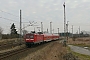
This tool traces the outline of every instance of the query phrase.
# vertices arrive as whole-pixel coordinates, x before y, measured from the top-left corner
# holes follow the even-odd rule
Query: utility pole
[[[66,40],[66,20],[65,9],[65,1],[63,5],[64,7],[64,36]]]
[[[37,27],[37,28],[39,31],[40,33],[40,27]]]
[[[43,34],[43,25],[41,21],[41,31]]]
[[[67,35],[67,41],[68,39],[68,22],[69,22],[68,20],[66,25]]]
[[[34,26],[34,30],[35,32],[35,28]]]
[[[72,39],[73,37],[73,24],[72,26]]]
[[[54,30],[53,28],[53,32],[54,34]]]
[[[52,24],[51,23],[53,22],[50,22],[50,33],[52,33]]]
[[[23,37],[25,35],[24,30],[26,29],[24,28],[25,26],[23,23],[23,30],[22,28],[23,32]]]
[[[80,36],[80,25],[79,27],[79,38]]]
[[[59,33],[59,28],[57,28],[58,30],[58,35]]]
[[[20,12],[20,44],[21,44],[22,32],[22,22],[21,19],[22,21],[21,13],[21,9]]]
[[[47,34],[48,32],[48,27],[47,29]]]

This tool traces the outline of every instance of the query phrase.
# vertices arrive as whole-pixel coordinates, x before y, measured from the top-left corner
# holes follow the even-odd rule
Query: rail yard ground
[[[44,49],[41,49],[35,52],[30,54],[26,57],[20,60],[62,60],[64,55],[66,54],[66,48],[62,46],[59,42],[54,42],[52,43],[51,43],[43,48]]]
[[[82,59],[86,60],[90,60],[89,58],[90,56],[84,55],[77,53],[74,52],[70,50],[71,49],[67,46],[68,47],[64,47],[62,43],[61,44],[60,40],[56,41],[55,41],[40,45],[35,47],[29,48],[30,49],[26,51],[15,55],[7,58],[4,60],[67,60],[65,59],[70,60],[70,59],[73,60],[84,60]],[[88,47],[89,49],[90,45],[90,39],[88,38],[77,38],[74,42],[70,37],[67,44],[74,45],[82,47]]]
[[[15,55],[7,58],[4,60],[61,60],[72,59],[73,60],[78,58],[76,57],[70,53],[68,52],[67,51],[67,47],[63,47],[62,42],[61,44],[60,40],[56,41],[54,41],[47,43],[37,46],[30,48],[26,51]]]
[[[90,37],[85,37],[81,38],[76,38],[74,42],[71,37],[70,40],[69,38],[68,44],[71,45],[77,46],[88,50],[90,51]],[[71,51],[69,47],[68,47],[67,51],[68,50],[72,53],[80,58],[80,60],[90,60],[90,56],[88,55],[78,53]],[[90,53],[90,52],[89,51],[89,53]]]
[[[68,44],[78,46],[83,47],[87,47],[89,48],[86,48],[90,50],[90,37],[82,37],[84,38],[79,38],[75,39],[75,41],[72,40],[72,38],[69,39]]]

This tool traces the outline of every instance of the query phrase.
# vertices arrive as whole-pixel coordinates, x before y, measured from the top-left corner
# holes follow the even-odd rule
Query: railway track
[[[0,60],[4,59],[10,56],[23,52],[29,49],[25,47],[20,49],[19,49],[6,52],[2,53],[0,53]]]
[[[24,47],[20,49],[15,50],[2,53],[0,53],[0,60],[5,60],[3,59],[7,60],[7,58],[13,59],[11,58],[10,57],[17,55],[21,56],[19,54],[27,52],[25,51],[29,51],[29,53],[30,53],[34,52],[42,48],[45,48],[43,47],[49,44],[55,42],[53,41],[51,42],[42,44],[33,46],[34,47],[28,48]],[[14,56],[14,58],[15,58],[15,57]]]

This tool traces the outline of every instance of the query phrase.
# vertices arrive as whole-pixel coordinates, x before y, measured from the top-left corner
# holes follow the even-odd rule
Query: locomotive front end
[[[26,46],[30,46],[34,44],[34,34],[26,34],[25,37]]]

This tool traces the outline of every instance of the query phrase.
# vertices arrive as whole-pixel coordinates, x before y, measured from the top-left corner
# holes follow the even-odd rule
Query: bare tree
[[[2,39],[2,34],[3,30],[0,26],[0,39]]]

